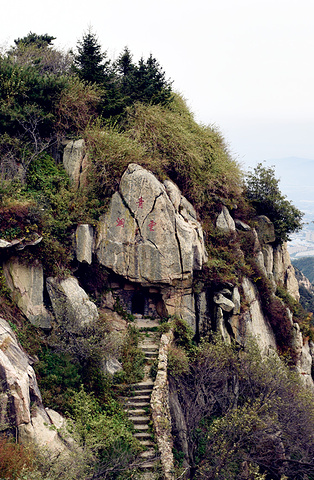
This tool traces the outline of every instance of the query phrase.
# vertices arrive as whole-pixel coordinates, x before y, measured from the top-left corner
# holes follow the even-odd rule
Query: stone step
[[[137,408],[141,408],[150,407],[150,403],[146,401],[140,402],[135,402],[131,400],[130,400],[126,402],[124,406],[127,410]],[[135,408],[132,408],[133,407]]]
[[[127,413],[129,417],[138,416],[147,416],[148,412],[147,409],[137,408],[133,409],[127,409]]]
[[[157,457],[156,452],[157,451],[153,448],[151,448],[143,452],[141,452],[139,456],[142,458],[151,458],[149,459],[155,458]]]
[[[151,471],[155,469],[156,467],[156,461],[154,461],[148,460],[148,461],[143,463],[139,466],[140,470],[145,471]]]
[[[152,391],[154,384],[152,381],[149,381],[145,382],[141,382],[136,384],[132,384],[131,386],[133,390],[148,390]]]
[[[150,429],[149,425],[146,423],[144,424],[133,424],[134,426],[134,430],[137,432],[146,432],[147,430],[147,433]]]
[[[144,447],[148,447],[147,448],[151,447],[155,447],[155,443],[151,440],[139,440],[140,444]]]
[[[145,353],[145,358],[149,360],[150,359],[159,357],[158,356],[158,352],[147,351],[143,352]]]
[[[150,395],[148,394],[144,394],[146,395],[138,394],[140,395],[136,395],[129,397],[128,396],[128,400],[133,401],[135,403],[150,402]]]
[[[128,416],[129,420],[133,422],[134,425],[144,424],[147,425],[150,421],[150,417],[146,416]]]
[[[136,432],[132,435],[136,438],[141,442],[142,441],[152,441],[152,434],[149,430],[142,432]]]
[[[145,389],[141,390],[134,390],[131,394],[129,398],[132,398],[140,396],[146,396],[150,397],[152,392],[152,389]]]

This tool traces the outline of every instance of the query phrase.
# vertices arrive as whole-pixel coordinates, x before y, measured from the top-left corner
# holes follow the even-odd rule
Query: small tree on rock
[[[289,201],[286,196],[282,194],[279,188],[279,181],[275,176],[274,167],[264,167],[260,162],[255,169],[247,175],[245,192],[247,198],[255,209],[258,215],[265,215],[273,222],[277,241],[281,243],[289,240],[289,234],[298,231],[302,228],[302,218],[304,214]]]

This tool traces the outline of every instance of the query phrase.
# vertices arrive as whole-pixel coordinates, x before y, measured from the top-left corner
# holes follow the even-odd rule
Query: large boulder
[[[18,257],[12,257],[4,263],[3,268],[6,281],[11,291],[12,298],[24,314],[33,325],[46,329],[51,328],[51,317],[44,305],[43,301],[44,279],[42,264],[37,260],[31,264],[21,263]]]
[[[58,413],[51,410],[46,410],[43,405],[35,374],[30,357],[22,350],[9,324],[4,319],[0,318],[0,382],[2,391],[0,408],[1,412],[1,425],[2,429],[10,431],[18,432],[18,439],[20,443],[26,443],[30,442],[47,447],[50,451],[59,452],[63,450],[67,447],[58,434],[57,429],[64,424],[64,419]]]
[[[48,291],[53,309],[57,322],[61,323],[61,322],[65,323],[70,327],[72,324],[73,328],[80,327],[93,321],[98,319],[98,313],[96,305],[91,301],[85,291],[80,286],[76,278],[72,277],[62,280],[53,277],[49,277],[46,282]]]
[[[85,141],[82,139],[76,140],[68,141],[63,154],[63,164],[65,169],[69,176],[71,183],[77,188],[82,182],[82,177],[84,177],[84,171],[87,165]]]
[[[263,215],[256,217],[256,230],[261,244],[266,244],[275,242],[276,239],[274,225],[269,219],[269,218]]]
[[[153,174],[136,164],[130,164],[121,179],[119,192],[115,193],[112,197],[108,213],[104,215],[100,222],[96,248],[96,253],[100,263],[129,280],[144,284],[154,284],[158,283],[172,285],[181,280],[188,279],[192,280],[193,270],[199,270],[207,259],[204,245],[202,228],[196,218],[196,213],[192,206],[182,195],[174,183],[167,181],[166,186],[159,182]]]
[[[76,231],[75,240],[76,254],[77,260],[81,263],[85,263],[90,264],[92,263],[93,243],[93,227],[88,224],[78,224]]]
[[[231,216],[227,207],[223,206],[221,212],[218,216],[216,222],[216,227],[221,230],[227,232],[235,232],[236,230],[235,222]]]
[[[245,343],[250,337],[254,337],[261,350],[265,353],[268,353],[270,349],[276,350],[277,349],[275,337],[272,329],[268,321],[264,316],[261,307],[260,301],[256,287],[248,278],[244,277],[242,284],[244,299],[248,305],[248,309],[242,316],[237,333],[242,338],[237,338],[241,343]]]
[[[294,268],[291,263],[290,256],[287,247],[287,243],[282,243],[284,244],[279,245],[274,248],[273,273],[274,279],[277,284],[281,284],[285,286],[289,294],[299,301],[300,296],[298,282],[295,273]]]

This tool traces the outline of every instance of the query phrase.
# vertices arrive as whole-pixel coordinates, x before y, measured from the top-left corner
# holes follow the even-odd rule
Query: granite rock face
[[[69,328],[77,326],[82,326],[98,319],[98,313],[96,305],[91,301],[85,291],[80,286],[76,278],[74,277],[70,277],[64,280],[59,280],[50,276],[46,282],[47,288],[53,309],[57,322],[66,322]]]
[[[79,139],[68,142],[64,150],[63,157],[63,164],[65,169],[69,176],[71,183],[77,188],[82,182],[82,177],[84,177],[84,171],[86,167],[86,153],[85,142],[83,139]]]
[[[75,237],[76,256],[77,260],[81,263],[86,263],[90,265],[92,263],[93,243],[93,226],[86,224],[81,224],[77,226]]]
[[[218,216],[216,222],[216,227],[221,230],[227,232],[235,232],[236,228],[235,223],[228,210],[227,207],[223,206],[221,212]]]
[[[0,411],[2,423],[2,427],[6,428],[10,431],[14,426],[18,434],[18,439],[20,443],[24,443],[33,442],[39,445],[45,446],[54,452],[60,452],[66,449],[65,443],[61,440],[56,429],[65,422],[62,416],[50,409],[50,416],[43,405],[35,374],[30,357],[21,349],[13,332],[9,324],[2,318],[0,318],[0,381],[3,392],[1,395]]]
[[[108,213],[103,217],[100,223],[96,249],[97,258],[100,263],[127,279],[144,285],[157,283],[172,285],[178,281],[192,278],[193,270],[200,270],[206,259],[202,228],[196,218],[196,214],[192,206],[181,194],[177,186],[168,180],[165,186],[150,172],[135,164],[130,164],[120,180],[120,191],[113,195]]]
[[[28,265],[21,263],[18,257],[12,257],[4,263],[3,268],[6,281],[12,293],[12,298],[31,323],[37,327],[48,329],[51,327],[51,317],[44,305],[43,301],[44,279],[42,264],[38,261]]]

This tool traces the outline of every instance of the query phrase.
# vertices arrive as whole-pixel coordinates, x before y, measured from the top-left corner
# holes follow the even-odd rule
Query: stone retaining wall
[[[162,467],[165,480],[174,480],[174,466],[172,448],[173,448],[173,444],[171,432],[171,420],[169,404],[169,392],[167,374],[167,359],[168,349],[173,339],[173,332],[171,331],[161,336],[158,360],[158,367],[157,374],[151,398],[151,403],[152,415]]]

